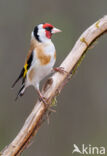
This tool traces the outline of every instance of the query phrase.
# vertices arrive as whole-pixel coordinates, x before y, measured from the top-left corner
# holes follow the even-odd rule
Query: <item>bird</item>
[[[63,69],[59,67],[53,68],[56,61],[56,50],[54,45],[51,39],[52,35],[58,33],[62,31],[51,24],[47,23],[43,23],[34,27],[33,31],[31,32],[31,36],[30,49],[29,49],[27,57],[26,57],[24,65],[18,77],[12,85],[12,88],[14,88],[17,82],[21,79],[22,79],[22,82],[20,90],[19,90],[15,100],[19,99],[17,98],[22,96],[24,96],[23,95],[25,91],[29,86],[33,86],[36,90],[38,94],[40,99],[46,104],[46,102],[45,98],[42,94],[40,90],[40,82],[47,76],[51,73],[53,69],[56,71],[63,72]]]

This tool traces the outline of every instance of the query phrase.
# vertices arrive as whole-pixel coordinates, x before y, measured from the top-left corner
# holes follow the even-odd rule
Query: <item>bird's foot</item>
[[[40,101],[42,101],[45,105],[46,108],[48,105],[47,100],[48,99],[43,96],[42,99],[40,96]],[[49,107],[48,110],[50,112],[56,113],[55,112],[57,111]]]
[[[57,67],[53,68],[54,71],[59,72],[62,74],[66,74],[64,73],[68,74],[67,70],[66,72],[65,69],[62,67]]]
[[[46,105],[48,105],[47,101],[46,103],[47,100],[42,94],[38,88],[37,91],[37,92],[39,96],[39,100],[41,101]]]
[[[54,113],[56,112],[54,109],[50,108],[48,103],[47,102],[48,99],[42,95],[43,94],[39,91],[41,90],[37,90],[37,92],[39,96],[39,100],[43,102],[44,103],[44,107],[47,109],[46,114],[46,118],[49,125],[49,116],[51,112],[55,112]]]
[[[46,108],[48,106],[47,99],[48,98],[45,98],[41,93],[39,96],[39,100],[43,102],[45,105]]]

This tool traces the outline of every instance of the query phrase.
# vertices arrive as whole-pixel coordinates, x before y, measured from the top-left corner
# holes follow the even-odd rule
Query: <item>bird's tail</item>
[[[22,96],[23,96],[23,95],[25,91],[25,85],[23,83],[15,99],[16,102],[18,98]]]
[[[21,71],[20,75],[18,77],[12,85],[11,88],[15,88],[14,87],[19,80],[23,77],[24,71],[24,67]]]

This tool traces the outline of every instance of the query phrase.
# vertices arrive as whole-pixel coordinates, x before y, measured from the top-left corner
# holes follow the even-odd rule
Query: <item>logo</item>
[[[77,153],[82,155],[87,154],[93,155],[96,154],[100,155],[99,154],[101,155],[105,155],[106,151],[105,152],[105,147],[95,147],[97,146],[93,147],[93,146],[89,144],[87,147],[85,144],[82,144],[81,149],[75,144],[73,146],[74,148],[72,154]]]

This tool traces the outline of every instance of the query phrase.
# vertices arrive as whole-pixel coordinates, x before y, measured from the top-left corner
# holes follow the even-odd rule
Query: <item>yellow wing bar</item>
[[[28,70],[27,68],[28,66],[27,62],[24,66],[24,73],[23,75],[24,79]]]

